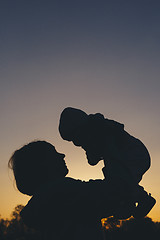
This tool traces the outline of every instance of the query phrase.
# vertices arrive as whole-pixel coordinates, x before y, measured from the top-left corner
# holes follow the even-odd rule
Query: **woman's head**
[[[66,167],[64,159],[65,155],[58,153],[53,145],[45,141],[36,141],[30,143],[15,151],[11,157],[9,161],[9,166],[13,171],[15,178],[17,187],[20,192],[29,195],[33,195],[37,188],[44,183],[51,180],[58,178],[64,177],[67,175],[68,171],[67,167]]]

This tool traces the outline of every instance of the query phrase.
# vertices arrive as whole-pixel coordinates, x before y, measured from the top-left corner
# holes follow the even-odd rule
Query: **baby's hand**
[[[97,164],[101,159],[102,161],[102,158],[97,154],[92,153],[88,152],[86,152],[86,156],[89,164],[93,166]]]

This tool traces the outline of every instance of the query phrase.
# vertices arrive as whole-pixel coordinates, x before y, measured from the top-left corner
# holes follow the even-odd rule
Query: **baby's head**
[[[102,159],[101,152],[102,144],[101,144],[103,136],[103,131],[101,131],[101,128],[104,123],[104,117],[101,113],[87,115],[85,112],[79,109],[71,108],[72,107],[68,107],[63,110],[60,117],[59,130],[61,136],[64,140],[71,141],[77,146],[81,146],[86,152],[87,157],[89,165],[95,165]]]
[[[16,182],[17,187],[20,192],[32,196],[38,188],[44,183],[54,179],[64,177],[67,175],[68,171],[67,167],[66,167],[64,159],[65,155],[57,152],[53,145],[45,141],[36,141],[30,143],[15,151],[11,157],[9,161],[9,166],[13,171]]]
[[[61,114],[60,118],[59,127],[59,131],[61,136],[64,140],[71,141],[76,145],[78,146],[82,146],[81,140],[81,136],[83,131],[83,126],[85,125],[88,118],[88,115],[83,111],[79,109],[77,109],[70,107],[66,107]]]

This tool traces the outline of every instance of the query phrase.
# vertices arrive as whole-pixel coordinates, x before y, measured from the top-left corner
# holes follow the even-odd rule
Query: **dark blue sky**
[[[19,58],[24,57],[29,60],[35,57],[50,56],[61,56],[76,51],[78,47],[82,51],[96,51],[100,54],[114,55],[117,54],[126,54],[132,51],[138,52],[138,49],[144,52],[148,46],[150,51],[157,46],[159,51],[159,41],[160,33],[159,28],[160,16],[159,12],[160,8],[160,2],[152,0],[128,1],[68,1],[6,1],[1,2],[0,26],[1,30],[1,44],[4,61],[7,56]]]

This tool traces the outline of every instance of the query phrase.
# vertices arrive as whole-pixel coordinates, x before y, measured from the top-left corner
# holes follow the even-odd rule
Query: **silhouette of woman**
[[[58,153],[53,145],[45,141],[35,141],[37,142],[32,142],[15,151],[9,161],[9,166],[13,171],[18,190],[22,193],[31,196],[31,198],[21,212],[21,216],[25,224],[42,232],[45,240],[50,240],[54,239],[59,240],[65,239],[74,240],[88,239],[97,240],[101,239],[101,218],[113,215],[116,210],[115,206],[119,207],[121,201],[123,201],[128,195],[125,190],[120,192],[117,186],[113,187],[104,180],[91,180],[86,182],[67,177],[68,169],[64,160],[65,155],[61,153]]]

